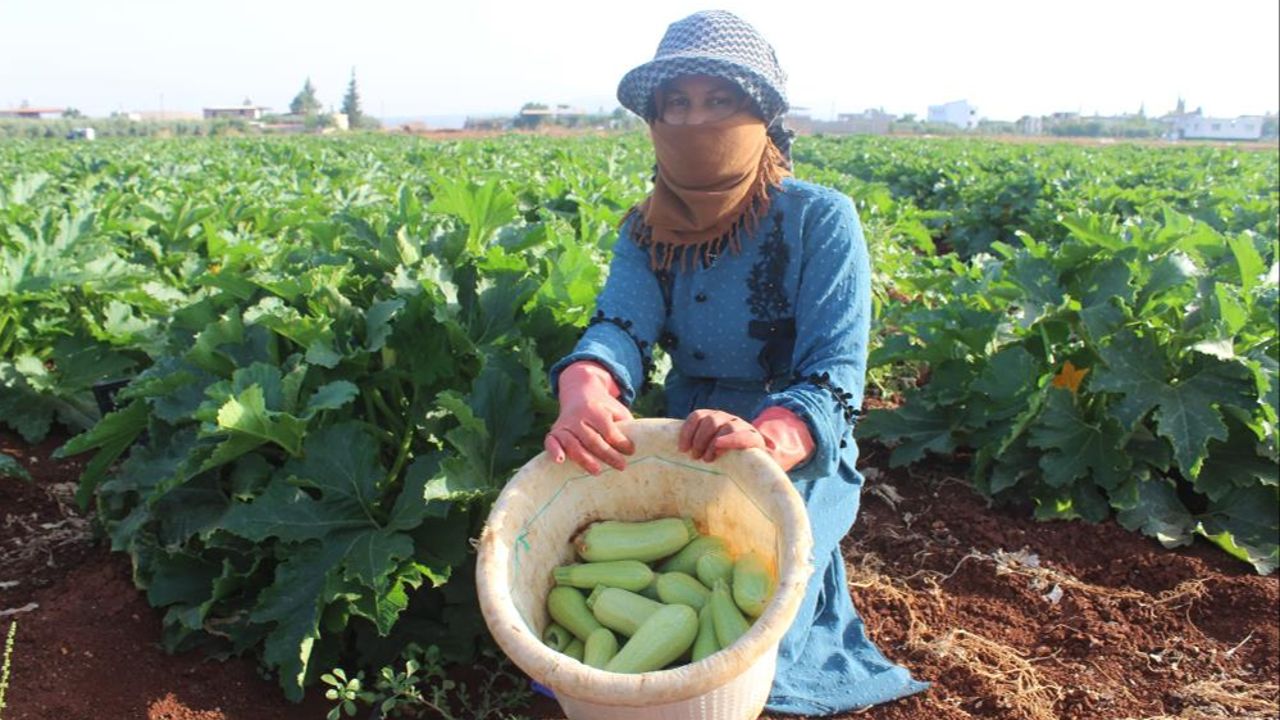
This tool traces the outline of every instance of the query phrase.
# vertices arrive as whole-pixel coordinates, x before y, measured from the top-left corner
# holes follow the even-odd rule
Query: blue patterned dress
[[[720,409],[750,420],[768,406],[783,406],[805,420],[816,445],[812,457],[788,473],[808,509],[813,532],[815,571],[795,621],[781,642],[776,676],[767,707],[772,711],[811,715],[831,714],[903,697],[928,687],[888,660],[869,640],[850,598],[839,544],[855,520],[863,480],[855,465],[858,452],[852,433],[863,391],[870,317],[870,262],[860,223],[850,198],[831,189],[789,178],[772,195],[772,204],[739,254],[723,253],[707,266],[654,272],[648,251],[633,240],[629,221],[621,230],[605,287],[597,299],[596,315],[573,351],[550,369],[553,387],[561,369],[573,362],[590,358],[609,368],[629,406],[650,372],[652,347],[661,346],[673,360],[665,385],[668,414],[678,419],[699,408]]]

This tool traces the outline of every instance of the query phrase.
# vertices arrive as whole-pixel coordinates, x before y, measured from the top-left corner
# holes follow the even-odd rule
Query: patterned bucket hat
[[[714,10],[695,13],[670,25],[662,39],[653,60],[637,67],[626,74],[618,85],[617,98],[622,105],[650,122],[656,117],[655,89],[662,83],[681,75],[702,74],[723,78],[736,83],[755,103],[767,125],[772,125],[788,108],[785,92],[785,76],[769,43],[748,23],[727,11]]]

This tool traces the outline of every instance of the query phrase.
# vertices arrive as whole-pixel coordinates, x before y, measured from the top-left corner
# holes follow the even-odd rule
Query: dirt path
[[[867,711],[840,716],[841,720],[999,720],[1211,718],[1280,718],[1280,629],[1280,578],[1254,576],[1247,567],[1202,544],[1172,553],[1113,524],[1037,523],[1020,512],[991,510],[958,479],[964,468],[935,465],[927,472],[889,471],[879,465],[885,455],[872,451],[867,456],[868,484],[860,519],[845,543],[851,591],[881,649],[934,686],[921,695]],[[161,616],[132,585],[127,557],[108,552],[70,502],[80,465],[48,458],[57,440],[30,449],[13,435],[0,433],[0,449],[20,457],[36,482],[0,480],[0,613],[0,635],[15,618],[18,624],[5,720],[74,720],[92,718],[167,720],[321,720],[330,706],[315,690],[303,705],[290,705],[249,660],[211,662],[197,655],[167,656],[160,647]],[[553,702],[540,698],[525,712],[538,719],[563,718]]]

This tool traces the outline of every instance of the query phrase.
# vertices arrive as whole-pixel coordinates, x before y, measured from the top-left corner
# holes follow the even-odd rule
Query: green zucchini
[[[715,536],[702,535],[694,538],[673,556],[662,563],[657,569],[660,573],[675,572],[682,572],[691,576],[696,575],[696,562],[704,554],[711,551],[719,551],[727,555],[728,548],[724,540]]]
[[[640,591],[655,580],[654,572],[642,562],[635,560],[618,560],[616,561],[593,562],[560,566],[553,570],[554,581],[557,585],[568,586],[591,590],[598,586],[614,587],[632,591]]]
[[[775,583],[767,568],[764,558],[759,553],[751,552],[739,557],[734,563],[732,575],[732,596],[735,604],[747,615],[756,619],[762,614],[774,591]]]
[[[599,623],[608,628],[628,637],[633,635],[647,618],[662,607],[662,604],[627,590],[600,586],[587,598],[586,603]]]
[[[642,623],[634,634],[605,666],[604,670],[621,673],[642,673],[660,669],[689,650],[698,632],[698,620],[696,612],[686,605],[664,605]]]
[[[667,604],[685,604],[696,610],[701,610],[711,592],[696,579],[684,573],[676,572],[659,574],[657,581],[657,592],[660,600]]]
[[[619,645],[616,636],[607,628],[600,626],[590,634],[585,643],[583,662],[592,667],[603,669],[608,662],[618,653]]]
[[[602,627],[587,606],[583,594],[576,588],[565,586],[551,588],[547,600],[547,608],[552,619],[579,639],[585,641],[592,632]]]
[[[574,638],[566,647],[563,651],[564,654],[580,662],[584,659],[585,644],[581,639]]]
[[[750,625],[733,601],[729,588],[724,580],[718,580],[713,586],[707,606],[712,616],[717,642],[721,648],[728,648],[749,630]]]
[[[638,592],[643,596],[656,601],[660,601],[660,597],[657,590],[657,582],[660,575],[655,572],[654,577],[654,581]]]
[[[699,629],[691,651],[691,661],[696,662],[716,652],[720,649],[715,633],[713,618],[709,607],[705,605],[699,613]]]
[[[597,562],[620,560],[630,560],[649,562],[674,554],[698,534],[691,518],[663,518],[642,522],[602,521],[594,523],[577,537],[575,543],[578,554],[584,561]]]
[[[563,627],[553,622],[545,630],[543,636],[543,640],[546,645],[557,652],[563,651],[573,639],[572,634]]]
[[[732,576],[733,561],[726,552],[714,551],[703,554],[696,562],[696,577],[705,587],[712,588],[717,580],[730,581]]]

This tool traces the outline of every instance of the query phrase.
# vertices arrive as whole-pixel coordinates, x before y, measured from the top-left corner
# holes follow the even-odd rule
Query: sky
[[[1039,0],[845,0],[834,2],[734,0],[643,0],[636,2],[545,0],[306,0],[0,0],[0,106],[74,107],[89,115],[158,110],[199,112],[203,106],[238,105],[246,99],[282,112],[309,77],[323,105],[338,108],[354,68],[364,112],[382,117],[513,114],[524,102],[563,103],[590,111],[615,109],[616,84],[627,71],[651,58],[667,25],[693,12],[718,6],[749,21],[771,42],[787,76],[790,103],[821,119],[870,108],[925,116],[929,105],[965,99],[987,119],[1007,120],[1056,112],[1164,114],[1181,98],[1214,118],[1274,112],[1280,107],[1280,3],[1276,0],[1074,0],[1068,3]]]

